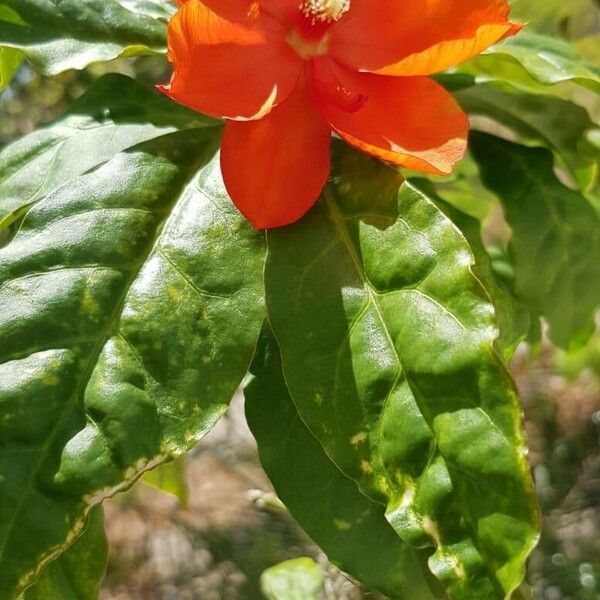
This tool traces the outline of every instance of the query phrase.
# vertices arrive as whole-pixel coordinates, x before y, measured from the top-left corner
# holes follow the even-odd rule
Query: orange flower
[[[508,21],[508,0],[177,0],[182,6],[169,25],[169,58],[175,69],[170,85],[159,88],[171,98],[202,113],[227,119],[222,141],[221,163],[226,189],[241,212],[259,229],[286,225],[300,219],[318,198],[329,174],[331,129],[352,145],[394,165],[432,174],[448,174],[465,153],[469,121],[451,96],[426,75],[439,72],[475,56],[490,45],[520,29]]]

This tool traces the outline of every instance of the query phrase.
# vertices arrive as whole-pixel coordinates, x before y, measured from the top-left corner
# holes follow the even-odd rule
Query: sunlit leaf
[[[166,22],[177,6],[169,0],[62,0],[58,2],[51,0],[3,0],[4,4],[15,11],[25,23],[17,24],[0,17],[0,46],[22,50],[39,70],[48,75],[53,75],[71,68],[81,69],[93,62],[111,60],[118,57],[166,51]]]
[[[243,220],[225,194],[215,153],[219,131],[207,128],[168,135],[128,150],[39,200],[27,213],[14,238],[0,252],[0,458],[0,598],[11,598],[34,580],[36,570],[65,550],[83,525],[85,510],[104,496],[132,483],[145,470],[186,451],[219,420],[247,369],[264,316],[262,286],[263,238]]]
[[[523,578],[525,560],[537,539],[537,512],[525,452],[520,407],[512,382],[494,349],[496,330],[492,306],[472,270],[474,258],[465,238],[436,205],[386,167],[357,153],[339,150],[333,181],[320,204],[301,222],[292,227],[269,232],[266,278],[268,317],[281,351],[284,377],[301,417],[335,463],[372,499],[386,504],[388,519],[402,540],[416,547],[431,547],[434,551],[428,562],[430,570],[448,587],[452,597],[496,600],[517,587]]]
[[[461,69],[462,72],[476,75],[483,79],[505,82],[528,91],[551,93],[549,87],[560,83],[573,82],[600,93],[600,69],[593,65],[585,63],[569,43],[558,38],[539,34],[526,30],[489,49],[481,55],[465,64]]]
[[[507,361],[511,358],[519,343],[524,340],[528,332],[530,319],[526,308],[517,300],[512,292],[497,275],[494,271],[488,250],[484,246],[481,236],[481,223],[476,219],[455,208],[447,203],[444,197],[439,197],[436,193],[433,185],[428,180],[410,180],[421,190],[444,212],[460,230],[468,242],[475,261],[472,268],[474,274],[480,280],[494,305],[499,332],[496,344]],[[462,188],[462,193],[467,195],[471,193],[475,195],[474,201],[477,200],[476,187],[470,192],[468,188]]]

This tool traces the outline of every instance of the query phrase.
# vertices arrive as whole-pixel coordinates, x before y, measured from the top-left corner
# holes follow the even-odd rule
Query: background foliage
[[[600,342],[597,334],[590,337],[598,291],[590,277],[597,255],[597,138],[589,133],[598,115],[598,101],[574,80],[591,86],[592,72],[576,67],[565,54],[560,85],[547,87],[547,78],[556,74],[541,63],[532,65],[537,79],[514,67],[512,56],[519,56],[518,43],[506,57],[482,57],[463,73],[500,74],[519,90],[496,81],[493,89],[471,88],[456,92],[464,106],[481,119],[472,144],[472,158],[448,182],[413,182],[439,201],[439,206],[456,221],[476,253],[477,219],[481,220],[495,278],[493,300],[500,319],[504,318],[502,346],[508,354],[527,333],[530,344],[528,352],[520,351],[512,363],[523,397],[536,484],[545,519],[541,544],[530,561],[528,579],[534,598],[595,599],[599,593],[600,561],[598,514],[600,467],[598,460],[600,393]],[[325,582],[310,578],[306,586],[330,598],[359,597],[362,592],[335,572],[270,496],[254,495],[254,504],[244,494],[249,487],[269,488],[256,463],[256,455],[241,427],[233,425],[233,443],[217,435],[199,446],[186,471],[191,490],[187,508],[148,492],[140,485],[108,506],[108,529],[112,552],[103,598],[147,598],[154,588],[158,598],[258,598],[261,571],[282,560],[308,554],[318,559],[328,572]],[[40,77],[25,64],[1,99],[0,139],[3,144],[65,113],[66,107],[107,70],[120,70],[150,84],[167,76],[163,58],[144,58],[133,61],[93,65],[81,72],[70,71],[55,78]],[[554,2],[515,0],[515,14],[540,32],[566,38],[592,62],[597,62],[598,11],[590,1]],[[211,124],[192,122],[197,118],[182,110],[161,118],[161,106],[151,107],[124,133],[126,145],[149,140],[161,133]],[[28,592],[27,597],[60,598],[67,586],[75,597],[95,597],[95,589],[75,580],[67,583],[60,562],[78,560],[77,553],[86,553],[86,533],[79,543],[50,567],[42,584]],[[546,208],[559,211],[559,223],[538,212],[515,216],[523,187],[549,199]],[[536,263],[530,249],[538,244],[540,234],[551,249],[578,250],[559,271],[563,251],[550,261],[552,272],[544,275],[544,262]],[[126,39],[99,49],[101,58],[160,50],[151,31],[144,31],[145,49],[131,49]],[[180,477],[187,469],[165,468],[161,478],[154,472],[151,484],[176,493],[184,504],[187,492]],[[84,102],[60,121],[53,135],[63,135],[61,128],[88,127],[95,110]],[[23,48],[4,49],[0,82],[5,82],[21,62]],[[526,170],[512,166],[509,177],[486,173],[485,164],[493,152],[509,164],[528,165]],[[296,572],[285,567],[263,578],[262,593],[267,596]],[[111,123],[130,122],[132,107],[140,108],[133,95],[130,106],[111,106]],[[558,351],[543,340],[534,317],[542,315],[549,323],[548,337],[564,349]],[[91,135],[107,136],[117,144],[96,159],[98,165],[120,149],[109,126],[105,132],[101,127]],[[79,58],[95,35],[92,27],[74,47],[72,57]],[[215,487],[226,486],[234,499],[230,513],[222,507],[233,500],[203,481],[212,469]],[[44,148],[45,140],[37,140],[36,161],[53,160]],[[1,17],[18,26],[19,18],[6,2]],[[570,264],[581,263],[581,279],[570,279]],[[533,312],[533,328],[512,293]],[[258,439],[260,414],[247,415]],[[331,553],[330,542],[309,531],[326,552]],[[370,577],[364,559],[362,581],[383,587]],[[472,204],[467,189],[482,190],[478,203]],[[552,177],[552,159],[561,168],[561,182]],[[483,164],[481,175],[488,189],[483,192],[475,162]],[[37,64],[50,74],[61,65]],[[41,215],[38,227],[53,220],[51,215]],[[508,138],[504,142],[484,137],[490,133]],[[537,231],[536,223],[550,223],[548,231]],[[302,523],[291,502],[286,501],[292,514]],[[506,212],[500,211],[496,195],[502,199]],[[558,272],[557,285],[547,283]],[[79,173],[95,165],[81,164]],[[70,155],[78,157],[76,141]],[[530,222],[521,232],[516,224]],[[137,126],[150,119],[152,127]],[[210,519],[199,516],[209,508]],[[267,471],[269,457],[261,456]],[[82,124],[72,122],[86,114]],[[525,92],[540,93],[538,100]],[[15,183],[4,180],[5,190]],[[511,225],[512,241],[506,244]],[[27,185],[26,171],[20,184]],[[485,282],[486,272],[477,274]]]

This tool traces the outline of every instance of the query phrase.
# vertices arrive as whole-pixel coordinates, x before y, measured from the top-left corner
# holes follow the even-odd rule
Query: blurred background
[[[243,419],[243,399],[238,394],[226,419],[182,461],[162,468],[106,504],[106,527],[110,545],[110,560],[101,600],[250,600],[262,598],[259,582],[263,570],[284,560],[301,556],[311,556],[326,570],[325,599],[346,600],[378,597],[352,582],[332,566],[274,498],[268,481],[259,464],[255,445]],[[572,354],[561,353],[544,343],[519,348],[511,366],[521,392],[530,449],[530,460],[545,521],[541,543],[530,560],[525,595],[538,600],[600,600],[600,334],[596,334],[586,347]],[[24,65],[13,83],[0,97],[0,147],[57,117],[95,79],[109,70],[125,73],[150,85],[168,80],[169,70],[164,59],[150,57],[93,66],[82,72],[69,72],[52,79],[41,77]],[[590,61],[600,65],[600,0],[513,0],[514,16],[536,30],[568,39]]]

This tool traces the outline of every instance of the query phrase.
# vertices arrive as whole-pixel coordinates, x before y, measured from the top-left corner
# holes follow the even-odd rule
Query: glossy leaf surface
[[[417,188],[422,190],[451,221],[458,227],[470,246],[475,262],[472,267],[473,273],[482,283],[494,306],[499,333],[496,344],[502,354],[507,361],[511,358],[519,343],[525,339],[529,326],[529,314],[524,306],[517,300],[512,292],[495,274],[492,267],[492,262],[482,240],[480,221],[466,214],[452,206],[436,193],[432,184],[426,180],[411,180]],[[463,189],[463,194],[475,193],[476,190],[471,190]]]
[[[166,23],[176,6],[168,0],[62,0],[58,2],[51,0],[3,0],[4,4],[15,11],[25,23],[19,24],[0,18],[0,46],[22,50],[39,70],[48,75],[53,75],[71,68],[81,69],[93,62],[111,60],[118,57],[166,51]]]
[[[138,143],[181,129],[214,125],[214,121],[171,102],[161,95],[122,75],[110,74],[97,81],[71,107],[65,115],[52,124],[23,137],[0,152],[0,230],[20,216],[22,210],[67,182],[110,159],[117,153]]]
[[[0,252],[0,467],[0,598],[12,598],[35,580],[35,570],[65,550],[80,530],[87,506],[133,482],[143,471],[190,448],[223,414],[231,397],[246,372],[264,316],[261,276],[264,258],[263,237],[248,226],[226,196],[214,154],[219,134],[210,128],[172,134],[132,148],[44,197],[29,210],[13,239]]]
[[[57,559],[48,565],[41,578],[35,585],[27,590],[23,600],[97,600],[107,564],[108,556],[108,547],[103,520],[103,511],[101,507],[96,507],[91,511],[89,523],[85,531],[75,544]]]
[[[534,316],[543,316],[549,322],[549,335],[556,344],[565,347],[582,345],[593,332],[594,313],[600,299],[600,216],[582,195],[564,186],[554,175],[552,154],[548,150],[527,148],[483,133],[473,133],[471,141],[471,150],[480,167],[483,181],[502,201],[512,233],[510,248],[514,263],[516,292]]]
[[[430,551],[412,549],[397,536],[385,518],[385,507],[361,494],[355,482],[343,474],[329,458],[318,441],[310,432],[300,418],[283,378],[279,350],[269,329],[265,327],[251,369],[252,379],[245,388],[246,412],[248,423],[257,441],[262,464],[278,495],[295,519],[338,567],[363,583],[384,593],[392,599],[413,600],[432,600],[436,597],[428,587],[426,561]]]
[[[497,599],[513,590],[523,579],[524,563],[537,538],[537,512],[525,452],[519,403],[511,380],[492,346],[496,331],[492,306],[472,270],[474,260],[467,242],[448,218],[427,198],[386,167],[356,153],[340,149],[333,181],[321,203],[301,222],[287,230],[269,232],[266,280],[268,317],[281,350],[284,376],[301,417],[335,462],[370,497],[387,505],[387,518],[404,541],[416,547],[432,547],[429,567],[455,598]]]
[[[478,75],[484,79],[508,82],[525,90],[534,92],[538,91],[549,93],[548,86],[568,82],[577,83],[600,93],[600,69],[583,61],[570,44],[556,37],[549,37],[525,30],[516,35],[491,48],[478,57],[461,67],[461,71]]]

